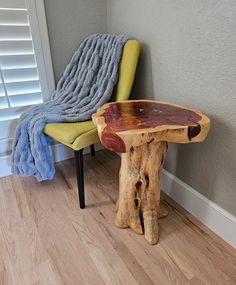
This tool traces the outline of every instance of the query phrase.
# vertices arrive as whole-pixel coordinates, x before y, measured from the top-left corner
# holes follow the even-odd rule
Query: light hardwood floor
[[[143,236],[139,235],[128,229],[119,229],[114,226],[115,211],[114,206],[118,192],[118,172],[121,158],[112,153],[105,150],[96,153],[96,158],[85,155],[85,177],[86,199],[87,209],[79,210],[73,159],[57,164],[57,173],[55,179],[50,182],[37,183],[33,178],[8,177],[0,179],[0,284],[9,285],[19,284],[24,285],[33,284],[57,285],[124,284],[130,285],[137,284],[147,285],[152,284],[236,284],[236,252],[219,238],[171,200],[163,194],[163,204],[169,211],[169,215],[160,221],[160,239],[158,244],[154,246],[148,245]]]

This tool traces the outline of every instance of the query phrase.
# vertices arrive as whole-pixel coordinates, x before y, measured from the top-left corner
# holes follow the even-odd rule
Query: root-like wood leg
[[[137,233],[140,234],[144,234],[147,241],[151,244],[157,243],[159,235],[158,232],[158,219],[167,215],[167,211],[160,207],[160,175],[166,152],[167,146],[166,142],[153,142],[146,143],[138,147],[134,147],[127,153],[123,153],[120,172],[119,199],[117,205],[117,214],[115,224],[119,227],[124,228],[129,227]]]

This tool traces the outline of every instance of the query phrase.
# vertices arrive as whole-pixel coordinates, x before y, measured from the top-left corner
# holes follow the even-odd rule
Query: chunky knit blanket
[[[15,134],[13,143],[12,164],[12,170],[14,174],[25,176],[35,176],[38,181],[53,179],[55,172],[54,165],[49,145],[51,139],[44,134],[43,130],[46,123],[55,122],[71,122],[88,120],[97,109],[110,99],[113,88],[117,81],[117,73],[120,59],[123,47],[128,39],[126,36],[102,35],[92,35],[85,39],[72,57],[57,85],[56,89],[53,93],[49,102],[29,108],[26,112],[21,115]]]

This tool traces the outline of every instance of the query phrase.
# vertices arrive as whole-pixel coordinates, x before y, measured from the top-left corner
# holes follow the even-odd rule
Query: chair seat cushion
[[[93,125],[92,119],[88,121],[71,123],[47,123],[44,129],[44,133],[49,136],[58,141],[63,142],[67,144],[71,144],[81,135],[95,128],[94,123]]]

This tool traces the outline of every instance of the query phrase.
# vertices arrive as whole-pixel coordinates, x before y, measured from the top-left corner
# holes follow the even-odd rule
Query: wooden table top
[[[198,110],[186,108],[178,105],[154,100],[131,100],[127,101],[107,103],[96,112],[93,116],[93,122],[97,127],[101,141],[106,148],[119,152],[125,152],[129,151],[131,147],[138,146],[151,140],[160,141],[167,141],[179,143],[185,143],[203,141],[209,132],[210,120],[203,113]]]

